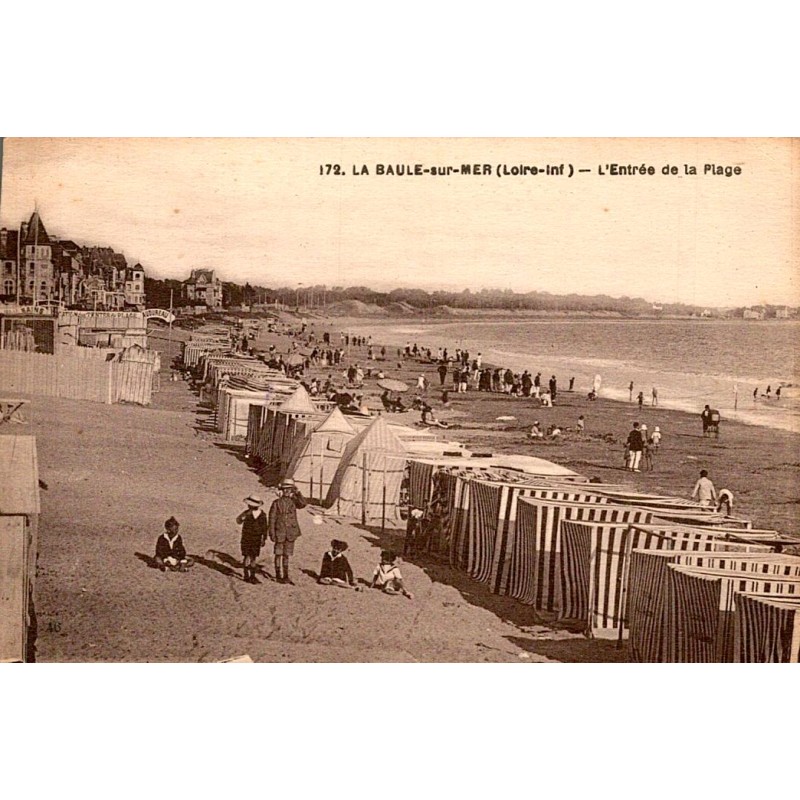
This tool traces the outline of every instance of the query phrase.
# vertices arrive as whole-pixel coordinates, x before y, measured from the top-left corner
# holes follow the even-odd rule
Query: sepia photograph
[[[8,662],[194,663],[797,663],[800,656],[800,449],[798,139],[753,138],[19,138],[2,140],[0,228],[0,660]]]

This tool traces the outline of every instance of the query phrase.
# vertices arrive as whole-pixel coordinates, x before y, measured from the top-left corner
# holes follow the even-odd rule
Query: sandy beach
[[[350,662],[625,661],[625,651],[608,642],[589,640],[515,600],[492,595],[486,587],[427,555],[403,562],[402,570],[415,599],[320,586],[315,582],[322,555],[332,538],[348,541],[350,561],[359,580],[368,583],[383,547],[402,549],[402,532],[336,521],[315,526],[310,509],[298,512],[302,531],[293,561],[295,587],[274,583],[271,551],[262,551],[260,586],[243,583],[236,518],[248,493],[257,492],[269,503],[277,493],[264,485],[243,457],[243,445],[222,442],[209,426],[209,415],[185,381],[163,381],[151,408],[32,397],[29,432],[37,436],[42,501],[36,605],[38,621],[37,661],[217,661],[247,653],[255,661]],[[560,393],[553,409],[539,409],[523,399],[475,392],[453,397],[449,408],[439,408],[438,392],[432,392],[438,415],[452,426],[444,435],[481,451],[531,453],[610,481],[625,480],[644,490],[688,496],[700,469],[707,468],[717,487],[734,491],[737,514],[751,517],[756,526],[797,533],[800,435],[733,423],[725,424],[719,440],[703,439],[697,415],[647,408],[606,400],[591,403],[580,394]],[[633,476],[622,470],[622,443],[634,419],[660,425],[665,437],[654,471]],[[149,565],[156,539],[171,514],[178,518],[188,551],[198,562],[189,573],[161,573]],[[573,428],[579,414],[586,415],[586,436],[567,435],[562,441],[530,443],[525,436],[534,419]],[[387,363],[387,373],[409,381],[422,371],[438,387],[433,365]],[[380,408],[375,380],[365,382],[365,401]],[[287,348],[291,340],[284,336],[262,340]],[[418,421],[418,413],[406,413],[407,425]],[[166,349],[163,337],[151,346]]]

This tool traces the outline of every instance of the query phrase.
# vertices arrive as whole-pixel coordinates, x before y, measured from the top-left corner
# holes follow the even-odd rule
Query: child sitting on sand
[[[346,588],[351,587],[357,589],[352,569],[344,553],[348,547],[346,542],[339,540],[331,540],[331,550],[324,554],[318,583],[325,585],[334,585]]]
[[[381,552],[381,560],[379,564],[376,568],[372,579],[371,588],[378,588],[388,594],[396,594],[400,593],[409,599],[413,599],[413,595],[405,589],[402,577],[399,568],[396,564],[397,556],[393,551],[385,550]]]
[[[539,421],[538,420],[533,423],[533,425],[529,434],[529,438],[536,439],[541,439],[545,437],[540,427]]]
[[[193,565],[193,560],[188,557],[179,532],[179,523],[173,516],[164,522],[165,530],[159,537],[156,544],[155,561],[160,571],[185,571]]]

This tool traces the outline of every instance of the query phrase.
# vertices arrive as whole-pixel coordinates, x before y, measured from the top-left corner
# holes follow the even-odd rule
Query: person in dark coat
[[[349,587],[357,588],[352,569],[344,553],[348,548],[347,543],[340,540],[331,540],[331,549],[324,554],[318,582],[325,585],[337,585],[345,588]]]
[[[237,516],[236,523],[242,525],[241,538],[241,550],[243,558],[244,581],[253,584],[260,583],[256,577],[256,562],[267,537],[267,518],[263,511],[263,501],[259,496],[251,495],[244,500],[248,508]]]
[[[627,468],[631,471],[640,472],[640,464],[644,447],[644,442],[639,423],[634,421],[632,430],[630,431],[626,442],[627,448]]]
[[[556,398],[557,392],[557,380],[554,374],[549,381],[549,388],[552,401],[554,402]]]
[[[193,565],[193,560],[187,556],[186,550],[179,532],[179,523],[173,516],[164,522],[165,530],[158,538],[155,551],[155,563],[161,571],[185,571]]]
[[[276,575],[278,582],[294,585],[289,575],[289,558],[294,552],[294,543],[301,533],[296,513],[297,509],[305,508],[306,502],[292,480],[281,481],[280,488],[280,496],[270,505],[268,523],[268,537],[274,544],[274,554]]]

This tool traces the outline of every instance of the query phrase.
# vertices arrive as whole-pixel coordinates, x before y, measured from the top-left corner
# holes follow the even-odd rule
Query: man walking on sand
[[[643,439],[638,422],[633,422],[633,428],[629,434],[627,439],[628,455],[628,470],[636,472],[640,472],[640,465],[642,454],[644,447]]]
[[[289,575],[289,558],[294,554],[294,543],[301,533],[296,514],[297,509],[305,508],[306,502],[292,480],[281,481],[280,488],[280,495],[270,506],[268,518],[268,532],[269,538],[274,544],[274,559],[277,582],[294,585]]]
[[[696,483],[691,497],[693,499],[697,498],[702,506],[716,507],[717,503],[717,494],[713,483],[708,477],[708,471],[704,469],[700,473],[700,477]]]

